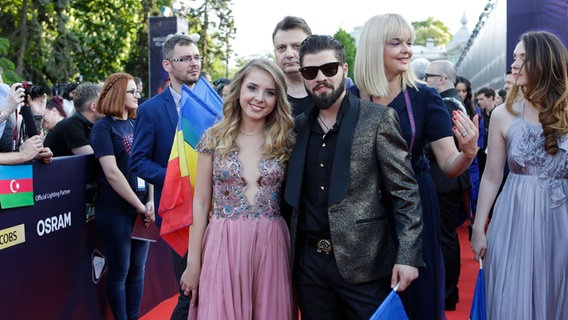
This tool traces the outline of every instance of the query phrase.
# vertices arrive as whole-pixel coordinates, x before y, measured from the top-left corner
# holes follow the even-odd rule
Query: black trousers
[[[437,193],[440,211],[441,229],[441,243],[444,261],[446,268],[446,273],[445,296],[446,308],[454,306],[458,301],[459,297],[457,284],[458,285],[461,267],[460,254],[460,247],[459,238],[456,230],[458,217],[465,214],[463,190],[458,190],[446,193]]]
[[[333,254],[317,253],[316,248],[305,243],[299,243],[296,249],[296,265],[294,269],[294,281],[302,320],[321,319],[336,320],[345,319],[369,319],[381,303],[391,291],[390,284],[390,276],[376,281],[357,284],[348,283],[341,277]]]
[[[190,303],[190,297],[185,295],[180,285],[179,290],[178,301],[173,311],[170,320],[187,320],[189,311]],[[174,269],[176,280],[179,283],[181,276],[187,265],[187,253],[184,257],[180,257],[173,249],[171,249]]]

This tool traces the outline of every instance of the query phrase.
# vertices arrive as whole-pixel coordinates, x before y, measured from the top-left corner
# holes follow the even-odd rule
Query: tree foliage
[[[160,15],[162,6],[170,6],[171,0],[4,0],[0,9],[0,64],[4,71],[6,81],[29,80],[44,87],[81,79],[85,81],[101,81],[110,74],[116,72],[128,72],[143,79],[148,78],[148,17]],[[233,53],[230,43],[235,33],[234,21],[230,7],[230,0],[204,0],[200,7],[187,13],[191,31],[202,35],[199,45],[205,59],[204,68],[211,73],[225,74],[224,62],[228,61]]]
[[[344,45],[346,54],[346,61],[348,65],[348,76],[353,79],[353,73],[354,65],[356,50],[356,40],[348,33],[344,30],[340,28],[334,35],[333,37]]]
[[[449,29],[444,23],[439,20],[436,20],[432,17],[428,17],[426,20],[422,21],[413,22],[411,23],[415,30],[416,36],[414,43],[416,45],[420,45],[425,46],[427,39],[432,38],[434,41],[435,46],[438,46],[446,44],[452,39],[452,35],[449,30]]]
[[[231,45],[231,40],[235,38],[236,29],[234,19],[230,6],[231,0],[204,0],[200,6],[187,10],[183,10],[190,27],[190,33],[197,33],[200,37],[198,44],[199,50],[204,59],[202,65],[202,70],[210,73],[212,79],[219,78],[228,78],[228,71],[227,67],[231,57],[234,52]]]

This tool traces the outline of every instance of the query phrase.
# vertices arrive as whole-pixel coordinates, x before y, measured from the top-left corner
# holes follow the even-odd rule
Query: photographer
[[[19,112],[22,120],[19,124],[18,132],[19,136],[17,147],[25,140],[35,135],[40,134],[43,140],[45,138],[41,133],[46,107],[47,99],[45,91],[42,87],[36,86],[27,81],[20,82],[24,90],[24,100]]]
[[[45,109],[46,98],[45,95],[33,98],[29,96],[26,97],[26,87],[21,83],[14,83],[10,88],[4,103],[0,102],[0,131],[2,134],[0,137],[0,164],[16,164],[26,162],[35,159],[39,159],[46,163],[50,163],[52,159],[52,153],[49,148],[43,147],[43,137],[37,134],[25,139],[20,126],[17,135],[18,139],[14,141],[14,129],[15,125],[18,121],[17,109],[24,107],[26,99],[29,101],[29,106],[32,114],[40,115],[41,120],[33,120],[34,125],[41,127],[41,123]]]

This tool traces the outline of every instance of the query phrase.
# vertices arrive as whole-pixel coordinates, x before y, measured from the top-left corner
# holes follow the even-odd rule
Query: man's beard
[[[317,107],[321,110],[324,110],[329,108],[340,98],[343,93],[345,89],[345,80],[344,77],[338,87],[333,89],[332,93],[328,95],[329,94],[317,95],[312,92],[314,91],[308,91],[312,97],[315,105]],[[330,88],[334,87],[329,83],[324,83],[317,86],[326,86]]]

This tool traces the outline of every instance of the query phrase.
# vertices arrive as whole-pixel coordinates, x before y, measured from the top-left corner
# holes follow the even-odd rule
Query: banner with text
[[[95,191],[95,176],[98,165],[92,156],[56,157],[51,164],[33,162],[33,205],[19,208],[0,209],[0,290],[2,297],[0,303],[1,317],[6,319],[112,319],[105,294],[106,264],[102,241],[95,230],[93,199]],[[178,287],[171,262],[171,250],[162,240],[151,244],[146,267],[146,284],[141,310],[142,315],[163,300],[177,292]]]

